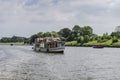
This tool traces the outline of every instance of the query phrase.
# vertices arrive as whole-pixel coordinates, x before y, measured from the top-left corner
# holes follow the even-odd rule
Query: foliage
[[[59,37],[58,33],[54,31],[52,31],[51,34],[53,37]]]
[[[114,43],[118,42],[118,39],[114,36],[112,39],[112,43]]]
[[[74,39],[75,38],[73,34],[72,34],[66,38],[66,41],[73,41]]]
[[[114,37],[120,38],[120,32],[112,32],[110,36],[112,37],[116,36]]]
[[[88,42],[89,41],[89,37],[90,36],[86,35],[84,37],[84,43]]]
[[[97,41],[88,41],[90,42],[83,44],[89,46],[93,46],[93,45],[97,44]]]
[[[77,38],[77,43],[79,43],[83,44],[84,42],[84,37],[82,36],[78,37]]]
[[[64,41],[77,41],[79,43],[84,43],[89,41],[91,36],[92,39],[90,40],[96,39],[96,36],[93,36],[93,29],[89,26],[80,27],[79,25],[75,25],[72,29],[72,30],[68,28],[65,28],[61,29],[57,32],[54,31],[50,32],[45,32],[47,33],[40,32],[31,36],[30,38],[30,42],[31,44],[34,43],[35,39],[35,38],[40,37],[53,37],[51,36],[55,37],[59,37]]]
[[[3,37],[0,41],[1,42],[11,42],[11,38],[9,37]]]
[[[60,29],[57,33],[56,31],[48,32],[42,33],[44,32],[40,32],[36,34],[31,35],[29,38],[22,37],[16,36],[8,37],[4,37],[0,39],[0,42],[4,43],[19,42],[24,42],[24,44],[30,44],[34,43],[36,38],[41,37],[59,37],[64,41],[66,41],[66,45],[77,46],[91,46],[95,44],[101,44],[107,46],[113,46],[117,45],[118,46],[117,44],[120,44],[120,32],[118,29],[116,32],[112,32],[110,35],[107,33],[105,33],[101,36],[99,36],[93,33],[93,31],[92,27],[88,26],[84,26],[82,27],[78,25],[74,25],[73,28],[69,29],[70,28],[64,28]]]
[[[0,41],[1,42],[5,42],[3,43],[7,42],[5,43],[10,42],[22,42],[26,41],[26,44],[29,39],[24,37],[14,36],[12,37],[2,37]]]
[[[61,37],[68,38],[71,34],[71,30],[68,28],[65,28],[61,29],[58,33]]]
[[[68,46],[77,46],[78,45],[77,41],[69,41],[71,42],[66,42],[65,45]]]
[[[72,35],[73,33],[74,37],[78,37],[82,32],[80,26],[79,25],[75,25],[72,30]]]
[[[30,44],[34,43],[36,38],[40,37],[36,34],[35,34],[31,36],[30,39]]]
[[[82,35],[92,35],[93,33],[93,29],[89,26],[86,26],[82,27],[81,31],[82,29]]]
[[[0,45],[12,45],[10,44],[17,45],[24,45],[24,42],[0,42]]]
[[[51,36],[56,37],[58,37],[59,36],[57,32],[53,31],[51,32],[45,32],[47,33],[40,32],[31,36],[29,40],[30,45],[31,44],[34,43],[36,38],[41,37],[53,37]]]
[[[111,36],[108,35],[108,33],[104,33],[102,37],[102,40],[106,39],[109,40],[111,39]]]

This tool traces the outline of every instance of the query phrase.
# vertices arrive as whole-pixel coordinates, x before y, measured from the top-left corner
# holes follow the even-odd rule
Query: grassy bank
[[[106,47],[120,47],[120,39],[118,42],[112,43],[112,40],[107,40],[109,41],[104,42],[90,41],[86,43],[80,44],[82,43],[77,43],[77,41],[73,41],[67,42],[64,44],[67,46],[78,46],[85,47],[83,46],[88,47],[90,46],[91,47],[94,45],[102,45]]]
[[[24,42],[9,42],[5,43],[0,43],[0,45],[11,45],[9,44],[18,45],[24,45]]]

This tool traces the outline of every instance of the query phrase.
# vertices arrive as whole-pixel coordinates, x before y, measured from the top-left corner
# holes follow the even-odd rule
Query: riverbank
[[[90,41],[86,43],[81,44],[83,43],[77,43],[77,41],[73,41],[67,42],[66,41],[65,46],[72,46],[85,47],[91,47],[95,45],[101,45],[105,47],[113,47],[117,48],[115,47],[120,48],[120,41],[116,42],[113,43],[112,40],[107,40],[109,41],[104,42]]]
[[[10,44],[17,45],[24,45],[24,42],[5,42],[7,43],[0,42],[0,45],[12,45]]]
[[[109,47],[120,48],[120,41],[113,43],[112,44],[112,40],[109,40],[105,42],[100,42],[102,43],[95,41],[90,41],[87,43],[82,43],[84,44],[78,43],[76,42],[78,41],[75,41],[65,42],[65,46],[71,46],[75,47],[73,46],[78,47],[93,47],[95,45],[101,45],[105,47]],[[24,42],[9,42],[5,43],[0,43],[0,45],[12,45],[10,44],[17,45],[25,45]]]

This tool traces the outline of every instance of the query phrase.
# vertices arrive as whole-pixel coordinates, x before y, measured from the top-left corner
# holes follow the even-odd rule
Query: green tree
[[[87,35],[91,36],[93,33],[93,29],[89,26],[85,26],[83,27],[82,28],[82,33],[83,35]]]
[[[36,38],[38,38],[38,36],[39,35],[35,34],[31,36],[30,39],[30,44],[34,43]]]
[[[116,38],[115,35],[112,39],[112,43],[118,42],[117,36]]]
[[[73,32],[74,37],[78,37],[81,33],[81,29],[79,25],[75,25],[72,29],[72,34]]]
[[[1,42],[11,42],[11,38],[9,37],[2,37],[0,41]]]
[[[71,33],[67,38],[66,40],[69,41],[73,41],[75,37],[73,33]]]
[[[84,43],[84,37],[83,36],[79,36],[78,38],[77,36],[77,43],[81,43],[82,46]]]
[[[24,38],[24,44],[30,44],[30,38]]]
[[[3,42],[24,42],[26,38],[24,37],[17,36],[14,36],[10,37],[3,37],[0,41]]]
[[[114,37],[120,38],[120,32],[112,32],[111,35],[112,37],[116,36]]]
[[[65,38],[66,40],[71,34],[71,30],[68,28],[64,28],[62,29],[57,33],[60,35],[60,36]]]
[[[112,37],[107,34],[109,33],[104,33],[101,37],[102,40],[110,40],[111,38]]]
[[[86,35],[84,37],[84,43],[88,42],[90,38],[88,37],[90,36]]]
[[[51,37],[52,36],[51,32],[47,32],[43,34],[43,37]]]
[[[25,37],[24,39],[24,37],[14,36],[11,38],[11,42],[24,42]]]
[[[59,37],[58,33],[54,31],[52,31],[51,34],[53,37]]]
[[[40,32],[38,33],[37,34],[38,37],[43,37],[43,32]]]

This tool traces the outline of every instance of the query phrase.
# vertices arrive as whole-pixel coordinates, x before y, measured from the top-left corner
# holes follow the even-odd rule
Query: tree
[[[38,36],[39,35],[35,34],[31,36],[30,39],[30,44],[34,43],[36,38],[38,38]]]
[[[65,28],[61,29],[58,33],[61,37],[68,38],[71,34],[71,30],[68,28]]]
[[[118,42],[118,39],[114,36],[112,39],[112,43],[114,43]]]
[[[11,42],[24,42],[25,37],[24,39],[24,37],[14,36],[11,38]]]
[[[104,33],[102,37],[101,36],[102,40],[106,40],[104,39],[108,40],[112,38],[107,34],[109,33]]]
[[[3,37],[0,41],[3,42],[24,42],[26,38],[24,37],[17,36],[14,36],[10,37]]]
[[[98,35],[94,34],[93,34],[89,37],[90,39],[88,40],[93,41],[94,41],[98,39]]]
[[[84,37],[82,36],[78,37],[77,38],[77,43],[81,43],[82,46],[84,43]]]
[[[88,42],[89,41],[89,37],[90,36],[86,35],[84,37],[84,43]]]
[[[11,38],[9,37],[3,37],[0,41],[1,42],[11,42]]]
[[[112,37],[116,36],[114,37],[120,38],[120,32],[112,32],[111,35]]]
[[[54,31],[51,32],[51,33],[53,37],[59,37],[58,33]]]
[[[51,32],[47,32],[43,34],[43,37],[51,37],[52,36]]]
[[[78,37],[81,33],[81,30],[79,29],[81,29],[79,25],[75,25],[72,29],[72,33],[74,34],[74,37]]]
[[[83,35],[87,35],[91,36],[93,33],[93,29],[89,26],[84,26],[82,29],[82,31]]]
[[[69,41],[73,41],[75,38],[74,34],[70,33],[72,34],[68,36],[66,40]]]
[[[24,44],[30,44],[30,38],[24,38]]]
[[[38,37],[43,37],[43,32],[40,32],[38,33],[37,34]]]

